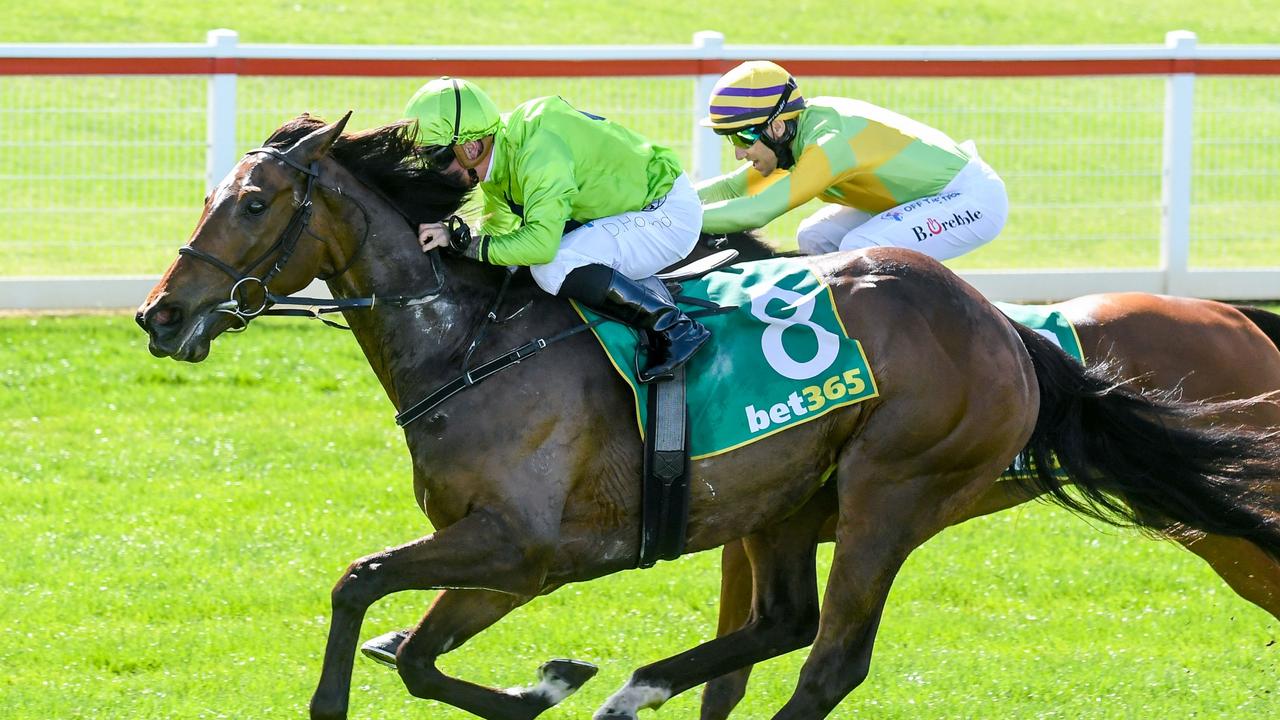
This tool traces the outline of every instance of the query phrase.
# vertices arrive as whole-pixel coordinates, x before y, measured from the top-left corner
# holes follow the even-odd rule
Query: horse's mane
[[[799,255],[799,252],[781,252],[762,238],[760,230],[748,230],[719,235],[702,234],[700,244],[710,250],[716,250],[728,248],[737,250],[739,254],[735,263],[761,260],[778,257],[787,257]]]
[[[426,169],[417,159],[412,122],[405,120],[388,125],[341,136],[335,142],[329,153],[363,183],[381,194],[407,217],[411,224],[435,222],[455,213],[466,198],[468,190],[456,185],[439,173]],[[267,139],[266,146],[286,149],[312,132],[326,125],[323,121],[305,114],[282,125]]]

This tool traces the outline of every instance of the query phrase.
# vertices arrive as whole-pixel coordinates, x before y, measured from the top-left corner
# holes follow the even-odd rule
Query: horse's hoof
[[[310,701],[309,714],[310,720],[347,720],[347,703],[342,699],[334,697],[323,697],[318,694]]]
[[[539,679],[548,682],[562,682],[575,690],[579,688],[598,673],[598,667],[590,663],[569,659],[553,659],[543,664],[538,671]]]
[[[595,715],[593,715],[592,720],[638,720],[637,715],[623,712],[612,708],[599,710]]]
[[[361,646],[361,650],[364,655],[378,663],[394,669],[397,665],[396,655],[398,650],[408,637],[408,633],[404,631],[391,631],[367,641]]]
[[[545,704],[547,708],[554,706],[575,692],[598,672],[598,668],[589,663],[568,659],[554,659],[543,664],[538,670],[539,684],[526,691],[526,696]]]

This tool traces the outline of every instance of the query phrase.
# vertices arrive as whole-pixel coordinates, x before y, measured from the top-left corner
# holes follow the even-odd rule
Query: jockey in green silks
[[[800,251],[810,254],[883,246],[911,248],[943,261],[961,255],[993,239],[1003,229],[1009,209],[1003,180],[979,157],[972,142],[958,144],[942,132],[868,102],[832,97],[804,98],[794,78],[778,64],[765,61],[745,62],[724,75],[713,88],[708,117],[701,122],[733,143],[737,159],[751,161],[734,172],[698,184],[698,191],[704,207],[703,232],[722,233],[758,228],[815,197],[829,204],[802,222],[796,235]]]
[[[504,120],[489,97],[472,82],[444,77],[427,83],[409,100],[404,116],[416,122],[416,139],[423,162],[467,187],[478,187],[482,193],[486,220],[474,237],[469,230],[454,238],[443,223],[426,223],[418,229],[424,251],[452,245],[465,256],[488,264],[529,266],[536,283],[547,292],[575,300],[600,313],[648,332],[652,344],[647,366],[638,373],[642,383],[667,378],[708,340],[710,332],[671,303],[638,282],[685,258],[698,242],[702,213],[697,194],[673,152],[614,122],[577,110],[559,97],[541,97],[521,104]]]

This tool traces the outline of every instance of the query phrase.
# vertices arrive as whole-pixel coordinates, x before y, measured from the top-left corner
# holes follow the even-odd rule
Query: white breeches
[[[913,249],[942,261],[953,258],[975,249],[997,236],[1004,226],[1008,213],[1008,199],[1004,183],[990,166],[975,156],[939,194],[917,199],[875,215],[840,205],[827,205],[803,221],[796,232],[799,249],[807,255],[882,246],[892,246]]]
[[[579,267],[592,264],[608,266],[635,280],[642,280],[685,258],[695,247],[701,230],[702,210],[698,196],[686,174],[680,174],[668,194],[645,209],[620,214],[591,221],[565,235],[553,260],[547,264],[531,266],[530,270],[537,284],[548,293],[556,294],[568,273]]]

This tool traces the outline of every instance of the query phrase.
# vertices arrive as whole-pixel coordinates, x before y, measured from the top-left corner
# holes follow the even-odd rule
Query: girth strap
[[[689,428],[686,395],[686,368],[682,366],[675,370],[672,380],[652,383],[648,386],[648,413],[645,443],[641,514],[641,529],[637,567],[646,568],[653,566],[659,559],[670,560],[680,556],[685,548],[689,503]]]

